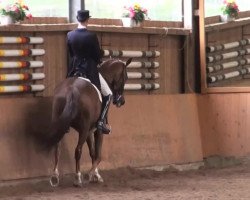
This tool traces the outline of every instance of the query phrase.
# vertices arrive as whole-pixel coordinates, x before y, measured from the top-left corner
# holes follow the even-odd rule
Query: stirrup
[[[107,127],[107,126],[103,121],[99,121],[97,125],[97,129],[100,131],[102,132],[100,133],[106,134],[110,134],[111,130],[111,128]]]

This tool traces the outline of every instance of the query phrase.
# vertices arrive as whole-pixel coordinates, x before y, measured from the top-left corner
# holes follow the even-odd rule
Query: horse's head
[[[101,73],[107,82],[111,89],[113,93],[113,104],[114,104],[118,107],[119,107],[125,104],[124,92],[124,88],[126,80],[128,79],[127,72],[127,66],[131,63],[132,59],[132,57],[125,62],[122,61],[117,59],[112,59],[108,60],[103,63],[102,64],[100,70]]]

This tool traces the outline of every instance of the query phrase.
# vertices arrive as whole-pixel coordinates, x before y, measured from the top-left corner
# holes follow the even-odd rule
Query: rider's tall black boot
[[[97,124],[97,129],[103,133],[105,134],[109,134],[111,130],[108,126],[107,128],[107,115],[109,108],[112,97],[112,95],[108,95],[108,96],[103,97],[102,105],[102,109],[100,118]]]

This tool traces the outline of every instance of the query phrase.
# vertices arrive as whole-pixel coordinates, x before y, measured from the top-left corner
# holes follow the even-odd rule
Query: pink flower
[[[17,13],[19,13],[20,12],[18,7],[15,5],[14,5],[11,7],[11,11],[13,11]]]
[[[147,13],[148,11],[148,10],[144,8],[143,7],[142,12]]]
[[[26,15],[26,17],[27,19],[31,19],[33,17],[30,13]]]
[[[134,11],[130,11],[130,18],[133,18],[135,16],[135,12]]]
[[[7,5],[5,9],[7,13],[8,12],[11,11],[11,6],[9,5]]]
[[[130,6],[128,9],[130,12],[134,11],[134,9]]]

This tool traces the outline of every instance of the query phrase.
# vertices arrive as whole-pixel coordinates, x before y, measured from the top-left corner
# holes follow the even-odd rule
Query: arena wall
[[[125,107],[119,108],[112,106],[109,116],[112,127],[112,131],[111,135],[105,135],[103,153],[103,160],[100,165],[101,169],[109,169],[127,166],[132,166],[136,167],[161,165],[190,163],[202,161],[204,157],[214,156],[212,155],[241,157],[250,155],[249,118],[249,111],[248,107],[250,101],[249,94],[244,93],[221,94],[199,95],[192,94],[176,95],[127,95]],[[47,97],[40,97],[38,98],[2,98],[0,101],[1,106],[0,109],[2,117],[0,123],[1,131],[0,138],[0,158],[1,162],[0,169],[0,180],[7,180],[34,177],[47,176],[51,173],[53,165],[53,155],[45,153],[38,146],[33,139],[48,133],[50,121],[51,105],[51,98]],[[62,143],[62,149],[60,167],[61,173],[70,173],[74,172],[74,151],[77,135],[73,129],[65,137]],[[85,144],[82,162],[82,170],[88,170],[91,164],[87,149]]]
[[[152,95],[128,95],[126,98],[126,104],[121,108],[112,107],[109,116],[112,127],[112,131],[111,135],[105,135],[103,153],[103,160],[100,165],[101,169],[109,169],[127,166],[132,166],[137,167],[146,166],[165,165],[173,163],[188,163],[202,161],[202,153],[200,133],[196,95]],[[0,99],[1,108],[0,109],[2,117],[0,123],[1,131],[0,138],[0,158],[1,162],[0,169],[0,180],[7,180],[34,177],[47,176],[51,173],[53,165],[53,154],[44,153],[35,142],[34,138],[43,138],[44,134],[47,134],[49,129],[51,108],[51,98],[42,97],[40,98],[22,98]],[[74,150],[76,143],[77,135],[72,129],[65,137],[62,143],[62,149],[60,167],[61,173],[70,173],[74,172]],[[82,162],[82,169],[85,170],[89,169],[91,163],[88,155],[88,151],[85,144]]]
[[[185,38],[187,38],[190,30],[181,29],[179,25],[166,31],[163,27],[170,25],[166,23],[156,26],[157,23],[152,22],[153,29],[149,27],[131,29],[122,27],[121,24],[102,26],[90,25],[89,29],[97,32],[102,48],[114,50],[159,51],[162,55],[154,60],[160,62],[160,67],[155,71],[161,74],[157,82],[161,87],[157,90],[126,91],[127,101],[125,108],[118,109],[112,108],[110,114],[110,120],[113,130],[111,136],[105,136],[105,142],[103,152],[102,168],[114,168],[124,166],[138,166],[161,165],[172,163],[180,163],[193,162],[202,160],[201,145],[195,95],[186,95],[168,96],[169,93],[181,93],[184,89],[184,82],[182,78],[182,73],[186,64],[183,59]],[[1,94],[0,103],[1,116],[0,165],[0,180],[5,180],[44,176],[50,175],[53,164],[52,154],[43,154],[33,139],[38,137],[43,139],[42,135],[47,133],[50,124],[51,100],[55,86],[66,77],[67,66],[66,35],[68,31],[76,28],[76,24],[68,24],[65,20],[43,18],[36,24],[32,25],[4,26],[0,27],[1,37],[36,37],[43,38],[44,42],[40,44],[21,43],[2,43],[0,48],[4,50],[15,49],[44,49],[44,55],[16,57],[1,57],[1,61],[18,61],[23,60],[43,62],[43,68],[1,69],[2,74],[26,72],[35,73],[45,73],[45,79],[30,82],[44,85],[45,90],[37,93],[13,93]],[[62,173],[70,173],[74,171],[74,149],[77,136],[72,129],[70,134],[66,134],[63,146],[61,167]],[[90,165],[87,149],[85,148],[82,166],[87,169]],[[23,81],[3,82],[3,86],[23,83]],[[146,72],[150,72],[154,69],[142,69]],[[142,80],[145,84],[153,80]],[[137,80],[128,80],[133,84]],[[150,57],[147,61],[153,61]]]

